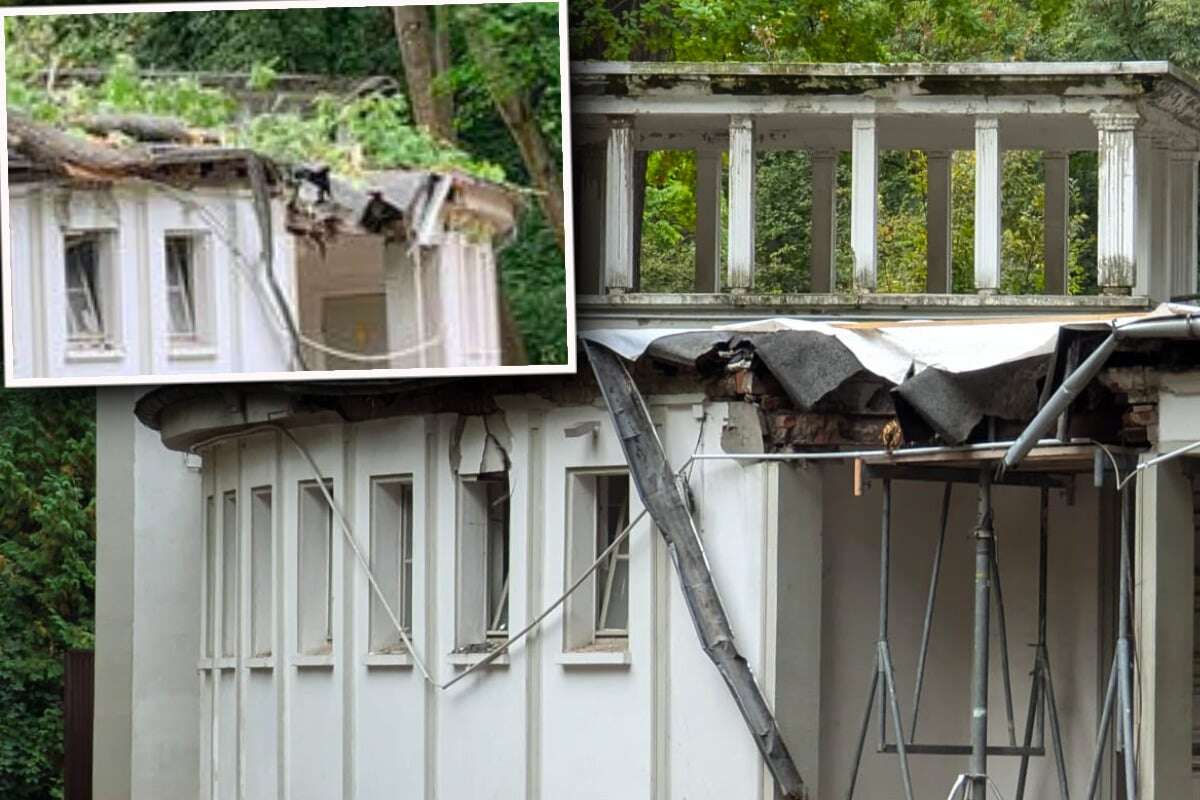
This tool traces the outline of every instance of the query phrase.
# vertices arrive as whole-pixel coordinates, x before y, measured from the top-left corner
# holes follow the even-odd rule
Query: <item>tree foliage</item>
[[[452,68],[439,78],[441,89],[453,97],[455,144],[414,124],[408,99],[402,94],[369,94],[351,101],[331,96],[319,100],[309,113],[272,111],[245,120],[230,94],[203,87],[195,79],[153,80],[138,74],[138,67],[188,72],[217,71],[247,72],[260,90],[282,73],[309,72],[337,77],[404,76],[390,11],[380,7],[148,14],[25,17],[6,20],[9,103],[31,109],[37,117],[69,123],[72,117],[93,109],[170,113],[198,126],[219,129],[227,144],[252,147],[280,159],[324,162],[350,176],[367,169],[453,167],[485,178],[534,188],[531,199],[544,197],[547,183],[555,182],[561,195],[561,120],[557,15],[553,3],[520,3],[479,7],[453,7],[447,17]],[[566,296],[562,248],[546,249],[538,238],[547,226],[544,218],[539,222],[522,221],[518,236],[535,236],[535,241],[514,241],[515,251],[538,261],[518,264],[513,254],[501,258],[501,268],[518,270],[511,280],[502,277],[514,318],[530,355],[542,363],[564,363],[567,351],[565,313],[547,314],[544,296],[527,294],[522,287],[541,287],[556,297]],[[530,132],[541,139],[550,158],[541,160],[533,175],[517,142],[510,134],[467,43],[467,15],[477,13],[504,60],[499,70],[507,85],[521,86],[531,121]],[[46,92],[45,70],[97,66],[107,68],[107,77],[99,87],[75,85]]]
[[[64,655],[68,649],[92,647],[94,594],[94,393],[80,390],[0,390],[0,796],[17,800],[43,800],[47,797],[61,797],[62,719],[61,704]]]

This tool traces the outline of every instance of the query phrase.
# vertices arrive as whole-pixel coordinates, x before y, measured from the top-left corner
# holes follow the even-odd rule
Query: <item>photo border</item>
[[[487,367],[431,367],[267,372],[148,374],[101,377],[14,377],[14,352],[11,274],[11,232],[7,137],[0,151],[0,293],[2,301],[4,385],[9,388],[27,388],[272,382],[276,381],[389,380],[413,378],[575,374],[577,370],[572,159],[570,107],[570,62],[566,0],[441,0],[417,3],[410,0],[352,0],[343,3],[330,0],[288,0],[279,3],[262,0],[231,0],[222,2],[31,6],[0,8],[0,114],[7,131],[6,41],[3,21],[9,17],[220,11],[387,7],[399,5],[492,5],[538,2],[553,3],[558,9],[560,94],[562,142],[562,182],[564,206],[564,270],[567,349],[566,364]]]

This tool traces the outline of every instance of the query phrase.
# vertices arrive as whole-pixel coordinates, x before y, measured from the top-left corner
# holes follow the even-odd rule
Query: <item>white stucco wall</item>
[[[201,798],[333,798],[645,798],[649,799],[772,798],[770,779],[721,678],[701,650],[664,546],[645,521],[632,533],[630,638],[626,663],[564,651],[561,613],[555,613],[499,662],[441,693],[426,684],[405,655],[368,655],[369,594],[365,574],[335,528],[334,647],[330,656],[296,656],[297,484],[314,476],[287,439],[268,432],[206,451],[203,478],[172,523],[198,552],[182,569],[197,594],[202,581],[203,496],[238,491],[243,566],[239,583],[241,656],[200,661],[200,607],[169,611],[170,624],[193,631],[190,667],[198,696],[190,710]],[[815,797],[837,797],[845,791],[852,743],[863,709],[877,627],[879,488],[853,498],[849,467],[697,462],[689,480],[709,561],[740,647],[773,704],[786,740]],[[371,476],[411,475],[414,501],[414,642],[439,683],[455,676],[468,657],[453,655],[457,606],[455,584],[457,498],[451,459],[476,457],[473,424],[455,448],[458,417],[445,413],[299,430],[367,551]],[[564,559],[567,470],[621,466],[625,462],[603,407],[557,407],[529,398],[501,398],[504,441],[511,464],[510,627],[515,630],[558,596],[568,581]],[[1099,500],[1086,480],[1079,480],[1072,505],[1057,492],[1052,496],[1049,645],[1073,788],[1083,785],[1091,754],[1101,675]],[[967,736],[974,487],[958,487],[954,498],[919,740],[963,743]],[[906,720],[942,487],[899,482],[895,485],[892,646]],[[996,502],[1018,726],[1024,721],[1036,601],[1037,490],[1000,487]],[[265,484],[274,487],[274,656],[249,660],[249,491]],[[688,396],[651,398],[651,409],[673,464],[682,464],[693,450],[718,451],[727,406]],[[896,757],[874,753],[871,731],[856,798],[893,797],[898,787]],[[965,765],[965,757],[912,757],[918,796],[943,796]],[[1054,795],[1050,759],[1034,759],[1027,797]],[[998,670],[993,679],[993,738],[1002,741],[1004,729]],[[993,759],[994,774],[1007,792],[1015,777],[1015,759]],[[568,437],[565,432],[590,421],[598,433]]]
[[[199,628],[192,623],[200,611],[200,590],[195,573],[201,558],[200,540],[192,526],[183,522],[198,517],[200,473],[185,466],[183,454],[165,449],[156,433],[138,424],[131,410],[141,390],[114,388],[97,394],[97,543],[94,792],[95,800],[155,800],[196,796],[198,743],[196,728],[199,707],[194,654],[199,646]]]
[[[844,467],[825,467],[824,612],[822,646],[821,798],[843,796],[848,784],[853,747],[865,708],[878,631],[878,595],[881,481],[874,481],[864,497],[853,498],[851,471]],[[1101,655],[1098,496],[1087,475],[1076,480],[1074,503],[1069,505],[1061,491],[1051,491],[1049,531],[1048,645],[1072,792],[1082,792],[1089,776],[1101,692],[1110,664]],[[976,487],[960,483],[954,489],[917,738],[920,743],[969,744],[971,635],[972,631]],[[921,629],[940,517],[942,484],[895,481],[893,487],[890,639],[901,711],[906,727],[911,724],[911,705]],[[1036,625],[1039,490],[1021,487],[994,488],[995,527],[1007,619],[1017,737],[1021,741],[1028,701]],[[894,797],[900,780],[897,756],[876,753],[878,722],[873,717],[855,797]],[[909,756],[917,797],[944,797],[967,766],[966,756]],[[997,637],[993,636],[988,739],[994,744],[1008,744]],[[1057,783],[1047,735],[1047,757],[1032,759],[1026,797],[1057,797]],[[988,768],[1006,798],[1013,796],[1018,759],[991,757]]]
[[[121,184],[108,189],[84,190],[37,184],[11,188],[11,306],[13,310],[13,376],[17,378],[69,378],[95,380],[109,377],[156,376],[289,370],[290,347],[250,286],[260,250],[258,227],[250,192],[239,189],[191,189],[186,194],[196,205],[182,203],[180,194],[149,186]],[[107,324],[113,347],[103,351],[73,351],[68,347],[63,240],[65,231],[107,230],[114,233],[113,264],[106,278],[112,303]],[[169,346],[163,238],[166,232],[208,233],[207,257],[197,275],[198,318],[202,320],[200,340],[186,348]],[[296,304],[291,236],[275,235],[274,275],[293,308]],[[277,233],[284,231],[283,206],[275,202],[273,226]],[[260,268],[256,278],[264,299],[270,291]],[[234,248],[251,264],[239,267]]]

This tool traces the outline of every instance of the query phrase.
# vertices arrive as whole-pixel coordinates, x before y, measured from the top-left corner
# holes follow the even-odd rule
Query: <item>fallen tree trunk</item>
[[[600,387],[623,450],[634,483],[645,506],[665,540],[703,649],[723,677],[783,797],[793,800],[804,800],[808,792],[746,659],[739,653],[688,505],[672,471],[640,394],[619,356],[604,347],[582,340],[583,348]]]
[[[147,149],[135,146],[117,149],[99,144],[63,132],[10,109],[8,113],[7,130],[10,142],[14,143],[16,150],[35,162],[65,173],[83,177],[106,178],[143,174],[153,162],[153,156]]]
[[[218,140],[215,134],[210,131],[190,127],[173,118],[146,114],[97,114],[83,117],[78,121],[81,127],[93,134],[104,135],[114,132],[123,133],[139,141],[191,144],[216,144]]]

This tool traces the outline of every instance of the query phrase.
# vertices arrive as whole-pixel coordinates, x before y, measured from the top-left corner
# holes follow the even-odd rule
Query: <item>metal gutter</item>
[[[1058,417],[1064,412],[1075,398],[1099,372],[1122,341],[1130,339],[1200,339],[1200,318],[1190,312],[1188,315],[1168,318],[1144,318],[1119,327],[1114,325],[1110,334],[1093,353],[1068,375],[1006,452],[1001,467],[1002,471],[1015,468],[1036,444],[1039,438],[1050,431]]]

